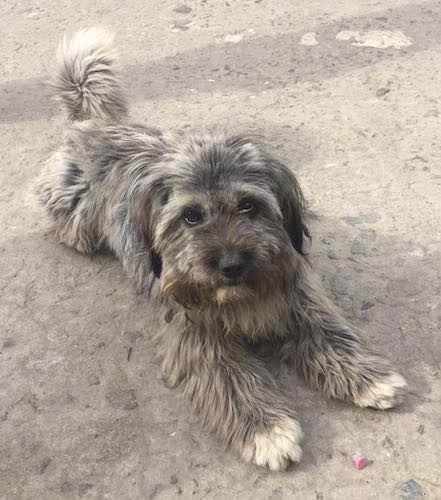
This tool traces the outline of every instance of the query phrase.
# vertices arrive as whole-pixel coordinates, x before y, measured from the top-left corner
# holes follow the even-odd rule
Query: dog
[[[57,240],[88,255],[106,247],[116,254],[140,291],[148,291],[159,303],[159,325],[155,336],[162,371],[170,386],[181,390],[205,426],[245,460],[278,472],[302,457],[302,431],[287,393],[250,346],[266,341],[280,359],[293,365],[309,386],[331,397],[365,407],[388,409],[401,402],[407,384],[387,360],[370,347],[358,328],[345,319],[327,296],[304,251],[309,234],[305,219],[305,202],[294,173],[267,151],[260,140],[248,135],[229,135],[221,131],[185,137],[158,129],[130,123],[126,97],[119,76],[111,35],[97,29],[81,31],[61,44],[51,87],[67,113],[68,127],[62,144],[49,160],[38,182],[38,198],[52,221]]]

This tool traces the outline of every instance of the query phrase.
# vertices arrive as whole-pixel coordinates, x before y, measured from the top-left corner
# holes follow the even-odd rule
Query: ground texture
[[[404,0],[376,1],[209,0],[181,3],[168,0],[5,1],[0,3],[1,61],[0,96],[0,499],[170,499],[175,498],[254,499],[441,499],[441,345],[440,341],[441,87],[441,3]],[[278,475],[240,462],[235,454],[225,450],[199,426],[184,399],[167,388],[158,373],[149,335],[154,326],[152,310],[145,298],[136,295],[117,262],[105,254],[87,258],[55,242],[31,192],[42,163],[59,142],[63,120],[42,86],[61,35],[100,23],[115,29],[123,57],[123,70],[132,99],[134,120],[182,131],[220,125],[263,133],[298,175],[309,202],[313,240],[312,259],[331,294],[349,316],[365,328],[372,341],[392,358],[409,381],[409,394],[401,408],[383,413],[325,400],[282,369],[280,376],[288,380],[305,435],[303,462]],[[373,461],[363,471],[356,470],[349,457],[359,451]]]

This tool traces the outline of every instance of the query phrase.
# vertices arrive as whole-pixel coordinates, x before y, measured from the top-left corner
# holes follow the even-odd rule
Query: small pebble
[[[93,485],[89,483],[83,483],[79,485],[78,489],[78,493],[80,497],[84,496],[92,487],[93,489]]]
[[[63,397],[63,399],[64,403],[69,404],[73,403],[74,401],[74,397],[69,393],[65,393]]]
[[[331,283],[331,289],[335,294],[340,295],[347,295],[348,293],[348,287],[346,281],[341,277],[337,275],[333,277]]]
[[[375,302],[370,300],[363,300],[361,304],[361,310],[367,310],[375,306]]]
[[[187,14],[191,12],[192,10],[192,8],[186,5],[182,4],[180,5],[178,5],[173,11],[180,14]]]
[[[112,407],[119,409],[132,410],[138,407],[135,391],[132,389],[116,389],[105,394],[105,399],[110,403]]]
[[[164,319],[166,323],[170,323],[172,320],[174,316],[174,313],[172,309],[169,309],[166,313],[164,317]]]
[[[45,471],[51,462],[51,460],[49,457],[45,457],[37,464],[36,469],[37,474],[42,475]]]
[[[393,442],[389,436],[386,436],[382,443],[383,447],[390,450],[391,449],[395,448],[395,446]]]
[[[155,484],[150,488],[150,490],[148,498],[153,498],[161,491],[162,487],[163,486],[159,483]]]
[[[175,32],[188,30],[189,28],[190,27],[186,25],[191,21],[174,21],[172,27],[172,31]]]
[[[342,220],[347,224],[352,226],[357,225],[362,223],[363,221],[361,217],[357,217],[345,216],[347,217],[342,217],[341,220]]]
[[[354,243],[351,248],[351,253],[354,255],[362,255],[366,254],[366,247],[363,245],[359,243]]]
[[[382,97],[391,91],[389,90],[391,89],[383,88],[379,88],[378,90],[377,88],[376,95],[378,97]]]
[[[330,249],[329,251],[328,249],[327,255],[329,258],[334,260],[337,259],[337,254],[335,250],[334,249]]]
[[[178,480],[177,476],[173,474],[173,475],[170,476],[170,482],[171,484],[175,484],[179,481]]]
[[[368,212],[370,213],[363,214],[363,221],[366,223],[374,223],[381,219],[381,216],[374,212]]]
[[[88,378],[88,382],[90,386],[94,385],[98,385],[100,384],[100,380],[97,375],[91,374]]]
[[[3,348],[5,349],[11,347],[13,347],[15,344],[16,343],[14,338],[10,337],[6,337],[3,342]]]
[[[399,489],[405,494],[400,497],[404,500],[413,500],[423,498],[423,493],[421,487],[415,480],[411,479],[402,484]]]

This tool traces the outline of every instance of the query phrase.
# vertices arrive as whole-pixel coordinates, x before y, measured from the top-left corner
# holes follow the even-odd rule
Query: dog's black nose
[[[227,278],[232,280],[240,278],[244,273],[246,269],[247,265],[247,261],[245,256],[237,252],[231,251],[225,251],[221,256],[218,263],[218,268],[221,273]]]

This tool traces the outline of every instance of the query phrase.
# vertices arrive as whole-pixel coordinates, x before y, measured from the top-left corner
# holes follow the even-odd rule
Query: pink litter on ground
[[[354,454],[352,457],[352,461],[353,461],[357,469],[362,469],[368,464],[368,460],[367,458],[363,456],[358,454]]]

